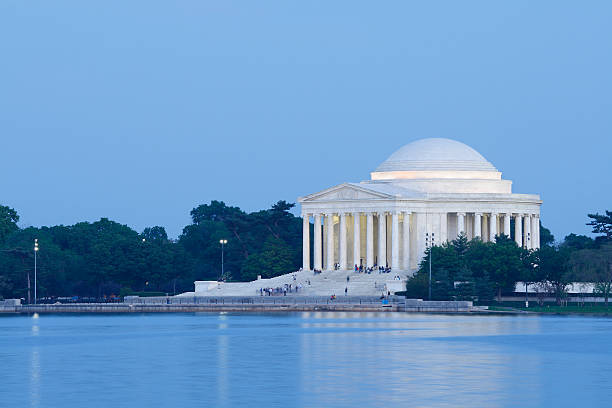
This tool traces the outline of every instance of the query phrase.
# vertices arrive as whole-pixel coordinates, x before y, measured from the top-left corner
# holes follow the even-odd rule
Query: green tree
[[[163,242],[168,241],[168,237],[164,227],[158,226],[148,227],[144,229],[141,235],[145,240],[152,242]]]
[[[406,297],[413,299],[428,299],[428,283],[429,285],[428,275],[420,271],[419,271],[412,276],[408,278],[406,285]]]
[[[495,245],[491,246],[491,256],[488,260],[488,265],[487,269],[498,293],[498,297],[501,299],[502,291],[509,291],[514,292],[515,284],[520,278],[523,272],[522,249],[517,246],[515,242],[505,235],[497,235]]]
[[[241,271],[241,276],[243,280],[255,280],[258,274],[265,278],[273,277],[287,272],[291,270],[291,250],[284,241],[273,236],[269,236],[265,243],[262,251],[251,255],[246,261]]]
[[[577,281],[595,283],[594,293],[598,294],[604,297],[607,308],[612,289],[612,244],[606,244],[596,249],[584,249],[573,252],[570,256],[570,264]]]
[[[600,234],[604,234],[601,238],[607,241],[612,240],[612,211],[607,211],[607,209],[603,215],[598,213],[592,214],[587,214],[591,221],[585,225],[592,226],[593,233]]]
[[[540,241],[539,239],[540,246],[550,246],[554,244],[555,239],[551,231],[542,225],[541,221],[539,222],[540,226],[539,230],[540,232]]]
[[[584,235],[578,235],[571,233],[565,237],[564,242],[563,240],[562,246],[569,248],[571,250],[578,250],[592,248],[594,247],[595,241],[591,238]]]
[[[19,216],[15,210],[7,206],[0,205],[0,243],[4,242],[8,236],[12,233],[18,230],[17,222],[19,221]]]
[[[438,268],[432,276],[432,300],[447,300],[453,298],[454,294],[454,283],[449,274],[447,270],[443,268]]]
[[[272,276],[297,270],[301,264],[302,220],[289,212],[295,205],[281,200],[268,209],[247,214],[236,207],[228,207],[223,202],[213,201],[208,205],[200,205],[191,211],[193,223],[185,227],[179,241],[196,260],[197,275],[211,278],[219,276],[221,251],[219,239],[227,239],[228,243],[225,247],[226,270],[240,272],[239,279],[243,280],[254,278],[254,270],[258,257],[270,255],[270,242],[274,242],[284,247],[287,251],[287,262],[280,263],[284,269],[275,268],[269,269],[275,271]]]
[[[488,302],[494,299],[495,293],[495,286],[490,277],[488,271],[483,271],[479,277],[475,279],[474,286],[476,297],[480,302]]]
[[[567,248],[561,247],[548,246],[541,247],[538,253],[539,262],[537,266],[542,277],[542,279],[550,285],[555,296],[557,304],[561,304],[561,301],[567,293],[567,289],[572,280],[572,276],[569,264],[569,257],[571,252]]]
[[[474,300],[477,298],[476,289],[476,285],[474,277],[471,271],[468,267],[464,265],[460,269],[458,274],[455,279],[456,279],[454,290],[456,300]]]

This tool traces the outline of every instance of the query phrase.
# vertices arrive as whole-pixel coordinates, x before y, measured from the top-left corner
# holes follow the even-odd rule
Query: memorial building
[[[496,235],[503,234],[513,237],[518,245],[531,249],[539,248],[539,216],[542,202],[537,194],[517,194],[512,192],[512,181],[502,179],[502,173],[474,149],[458,141],[440,138],[418,140],[401,147],[371,173],[370,180],[354,183],[345,183],[299,198],[303,219],[303,269],[331,270],[335,268],[350,270],[356,265],[367,267],[377,265],[408,272],[415,270],[429,245],[440,245],[455,238],[461,233],[465,233],[468,239],[479,238],[486,242],[495,240]],[[311,251],[311,221],[314,225]],[[511,233],[511,219],[514,225]]]

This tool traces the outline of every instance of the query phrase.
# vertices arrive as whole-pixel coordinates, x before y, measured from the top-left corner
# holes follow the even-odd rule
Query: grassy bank
[[[529,308],[522,306],[515,306],[493,305],[489,306],[489,310],[498,311],[524,311],[537,313],[556,314],[585,314],[608,315],[612,315],[612,306],[608,307],[604,305],[594,304],[586,304],[583,306],[574,304],[565,306],[552,305],[546,304],[542,306],[530,304]]]

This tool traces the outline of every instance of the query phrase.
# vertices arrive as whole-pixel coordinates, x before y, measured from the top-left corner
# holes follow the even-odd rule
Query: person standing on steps
[[[347,296],[348,288],[349,287],[345,287],[345,296]]]

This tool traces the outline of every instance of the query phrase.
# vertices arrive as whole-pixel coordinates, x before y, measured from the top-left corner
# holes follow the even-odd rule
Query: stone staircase
[[[405,284],[410,272],[404,271],[393,271],[381,274],[376,271],[369,274],[346,271],[333,270],[315,274],[311,271],[298,271],[268,279],[264,279],[248,282],[234,282],[214,284],[204,291],[184,293],[178,296],[252,296],[259,295],[260,288],[276,288],[291,284],[293,288],[298,284],[302,287],[298,292],[288,292],[286,296],[330,296],[334,294],[338,297],[345,296],[345,288],[349,288],[347,294],[351,296],[377,296],[389,292],[393,293],[405,290]],[[400,275],[400,280],[393,278]]]

